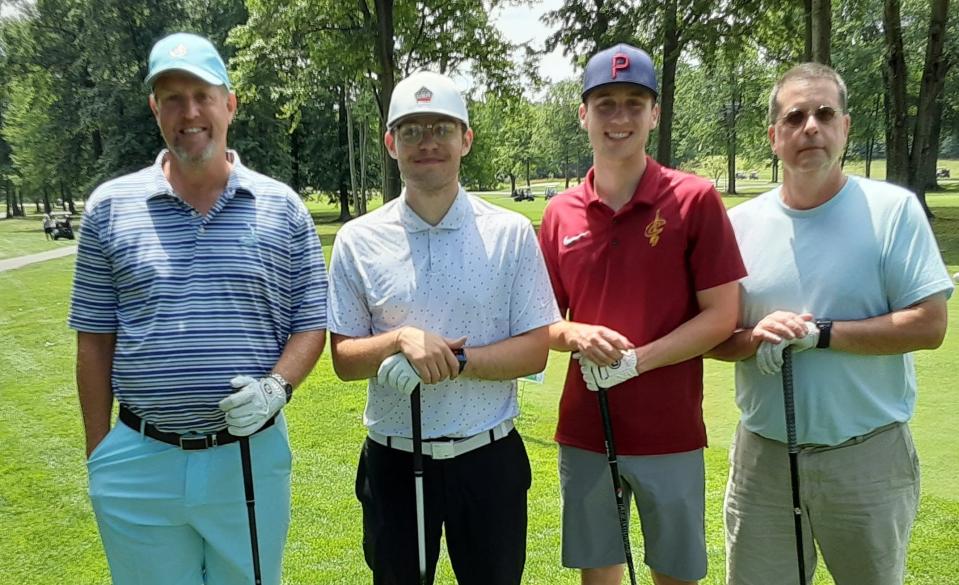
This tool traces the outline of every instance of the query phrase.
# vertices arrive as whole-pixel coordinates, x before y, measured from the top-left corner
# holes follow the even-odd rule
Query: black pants
[[[520,585],[525,562],[527,522],[527,493],[531,483],[531,470],[523,441],[515,429],[503,439],[452,459],[437,460],[424,456],[424,495],[427,571],[429,583],[433,583],[443,529],[445,524],[447,549],[459,585]],[[356,478],[356,494],[363,508],[365,558],[373,573],[373,585],[419,585],[415,494],[412,467],[412,454],[389,448],[367,439],[363,447]]]

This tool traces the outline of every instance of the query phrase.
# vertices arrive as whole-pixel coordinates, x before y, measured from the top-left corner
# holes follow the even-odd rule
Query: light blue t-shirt
[[[749,275],[742,281],[742,326],[750,328],[772,311],[787,310],[839,321],[864,319],[900,310],[938,293],[952,294],[953,286],[922,208],[913,194],[893,185],[850,176],[842,189],[829,201],[811,210],[793,210],[782,203],[778,188],[732,209],[729,214]],[[916,398],[915,371],[911,354],[879,356],[858,355],[825,349],[812,349],[796,354],[793,361],[797,443],[834,445],[895,421],[906,421],[913,415]],[[781,375],[760,374],[754,357],[736,363],[736,401],[742,413],[742,423],[748,430],[784,443],[786,439]]]

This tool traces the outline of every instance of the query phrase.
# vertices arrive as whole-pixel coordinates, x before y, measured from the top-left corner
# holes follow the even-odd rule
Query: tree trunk
[[[5,212],[4,219],[12,217],[11,192],[11,186],[9,180],[4,182],[5,200]]]
[[[341,86],[338,93],[337,133],[339,152],[346,152],[346,162],[339,156],[339,189],[340,214],[338,218],[338,222],[346,222],[351,218],[349,209],[350,201],[350,193],[356,193],[355,165],[354,160],[351,113],[349,104],[347,103],[346,88]],[[351,183],[348,189],[347,185],[347,177]]]
[[[45,184],[42,189],[43,193],[42,199],[43,201],[43,209],[44,213],[49,214],[53,211],[53,207],[51,203],[48,186]]]
[[[771,170],[771,180],[774,184],[779,182],[779,160],[775,153],[772,157]]]
[[[804,45],[803,62],[809,62],[813,61],[813,0],[803,0],[803,10],[805,35],[804,36]]]
[[[924,191],[938,190],[939,188],[937,179],[935,175],[939,153],[941,130],[941,124],[943,113],[943,100],[937,102],[936,114],[934,114],[932,132],[930,138],[930,142],[931,148],[928,156],[921,160],[917,172],[917,181],[921,182],[924,186]]]
[[[298,193],[302,192],[304,187],[303,182],[300,163],[300,156],[303,124],[298,124],[289,137],[291,161],[291,181],[293,190]]]
[[[657,152],[656,158],[659,163],[668,167],[672,167],[672,156],[671,137],[674,109],[676,71],[681,49],[677,27],[677,0],[667,0],[664,10],[664,21],[663,70],[660,82],[660,118],[659,122]]]
[[[934,119],[939,109],[937,105],[941,97],[949,64],[943,53],[948,15],[948,0],[932,0],[925,63],[920,88],[915,128],[909,160],[908,186],[918,197],[928,217],[933,216],[925,201],[926,178],[921,176],[920,170],[924,161],[931,156],[935,160],[938,148],[932,145],[933,130],[936,123]]]
[[[886,85],[887,107],[886,141],[887,181],[907,187],[909,177],[908,130],[906,124],[906,83],[907,79],[903,48],[899,0],[884,0],[884,10],[883,19],[886,54],[884,77]]]
[[[380,69],[379,74],[379,105],[381,121],[381,134],[385,134],[388,129],[386,125],[389,104],[395,84],[394,25],[393,14],[394,0],[374,0],[376,15],[376,46]],[[387,152],[384,144],[381,148],[383,156],[383,196],[384,202],[397,198],[401,189],[401,180],[397,162]]]
[[[830,51],[831,29],[831,0],[812,0],[812,5],[811,24],[812,60],[816,62],[831,65]]]
[[[368,141],[367,132],[367,122],[364,118],[359,125],[360,131],[360,194],[356,211],[357,215],[364,215],[367,211],[367,145]]]

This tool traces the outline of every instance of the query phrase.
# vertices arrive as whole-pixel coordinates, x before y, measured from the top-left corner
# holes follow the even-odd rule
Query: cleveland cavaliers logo
[[[659,208],[657,209],[655,218],[646,226],[644,234],[649,240],[650,246],[654,247],[659,243],[660,237],[667,222],[661,217]]]

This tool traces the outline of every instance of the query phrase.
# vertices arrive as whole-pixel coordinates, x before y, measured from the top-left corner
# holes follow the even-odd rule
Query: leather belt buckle
[[[216,435],[206,435],[202,436],[179,436],[179,447],[183,450],[187,451],[192,450],[202,450],[217,445]]]

